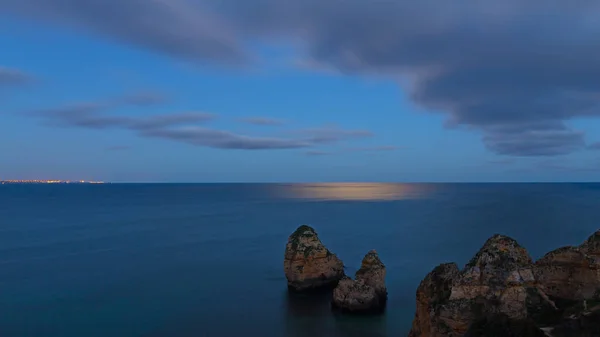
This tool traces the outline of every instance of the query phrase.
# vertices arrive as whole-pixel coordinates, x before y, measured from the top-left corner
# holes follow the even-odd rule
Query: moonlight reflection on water
[[[433,185],[419,184],[385,183],[316,183],[314,184],[301,184],[277,185],[274,190],[277,197],[295,199],[332,200],[380,201],[383,200],[391,200],[414,199],[422,198],[432,193],[435,187]]]

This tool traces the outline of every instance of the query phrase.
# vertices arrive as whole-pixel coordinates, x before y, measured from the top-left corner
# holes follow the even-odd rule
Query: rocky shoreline
[[[440,265],[427,275],[417,289],[417,307],[409,337],[510,336],[550,336],[554,337],[573,336],[600,336],[600,231],[596,231],[581,246],[560,248],[550,252],[536,262],[532,260],[528,252],[512,238],[497,234],[488,239],[480,250],[461,271],[454,262]]]
[[[409,337],[572,337],[600,337],[600,229],[579,246],[563,247],[549,252],[537,261],[533,261],[526,249],[512,238],[497,234],[489,238],[462,270],[454,263],[444,263],[433,269],[421,282],[416,291],[416,311]],[[284,269],[290,291],[309,291],[319,289],[330,289],[333,293],[331,308],[347,313],[358,314],[378,314],[384,312],[387,301],[387,289],[385,283],[386,269],[375,250],[367,252],[354,279],[345,275],[343,262],[323,245],[313,227],[302,225],[290,236],[286,246],[284,261]]]

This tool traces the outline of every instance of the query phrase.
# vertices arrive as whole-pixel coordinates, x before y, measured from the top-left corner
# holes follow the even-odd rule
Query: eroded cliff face
[[[454,263],[446,263],[438,266],[422,280],[417,290],[416,299],[417,297],[416,312],[411,331],[409,337],[432,336],[430,337],[446,336],[451,332],[450,327],[440,317],[441,303],[447,302],[450,296],[452,287],[452,282],[458,277],[459,271],[458,266]]]
[[[512,320],[521,320],[556,310],[552,301],[538,288],[534,277],[532,260],[527,251],[513,239],[502,235],[493,235],[483,246],[461,272],[455,269],[456,265],[451,264],[438,267],[428,275],[417,291],[417,312],[410,337],[464,336],[474,322],[484,319],[491,314],[500,314]],[[437,280],[437,284],[430,281]]]
[[[576,247],[572,246],[560,248],[550,252],[535,263],[535,276],[540,285],[548,295],[555,297],[560,300],[575,301],[580,301],[594,298],[600,296],[600,230],[592,235],[581,245]]]
[[[314,229],[310,226],[302,225],[288,238],[284,258],[284,270],[287,280],[289,289],[299,291],[314,289],[324,287],[334,287],[344,276],[343,262],[323,245]]]
[[[424,278],[417,290],[417,309],[409,337],[510,336],[600,336],[600,319],[597,323],[591,318],[600,316],[600,231],[596,231],[581,246],[560,248],[549,253],[534,263],[526,250],[513,239],[502,235],[493,235],[460,272],[455,264],[444,264],[437,267]]]
[[[332,306],[345,312],[358,313],[377,313],[384,310],[387,300],[387,289],[385,283],[386,270],[385,266],[381,261],[376,251],[373,250],[368,252],[362,260],[361,267],[356,273],[355,280],[348,277],[343,278],[334,290],[332,301]]]

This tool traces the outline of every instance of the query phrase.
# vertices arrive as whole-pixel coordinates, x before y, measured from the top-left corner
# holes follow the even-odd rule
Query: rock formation
[[[512,239],[501,235],[493,235],[461,272],[454,263],[440,265],[427,275],[417,289],[417,309],[409,337],[536,336],[566,337],[571,336],[600,336],[600,230],[591,236],[581,246],[560,248],[549,253],[534,263],[525,249]]]
[[[452,282],[458,277],[459,269],[455,263],[446,263],[438,266],[424,278],[418,287],[416,296],[417,300],[415,317],[409,337],[444,336],[451,332],[447,324],[442,321],[439,314],[442,307],[438,304],[447,302],[450,296],[452,287]]]
[[[336,255],[332,253],[323,245],[314,229],[309,226],[303,225],[290,235],[286,246],[284,260],[284,270],[287,280],[289,289],[299,291],[313,289],[323,287],[334,287],[344,275],[343,267],[343,263]]]
[[[548,253],[536,262],[535,275],[536,279],[547,294],[554,297],[560,301],[582,301],[586,299],[591,299],[600,295],[600,231],[597,231],[586,240],[582,245],[575,247],[570,246],[557,249]]]
[[[387,299],[387,289],[385,283],[386,269],[375,250],[371,250],[364,256],[360,269],[356,272],[355,281],[348,277],[344,277],[339,283],[333,292],[332,306],[345,312],[358,313],[365,313],[380,312],[384,310]]]
[[[462,271],[458,272],[453,264],[441,265],[426,277],[417,290],[417,310],[410,336],[413,337],[464,336],[474,322],[484,319],[492,314],[502,314],[512,320],[522,320],[532,316],[538,316],[542,314],[552,315],[555,310],[554,304],[535,284],[532,259],[524,248],[511,238],[500,235],[493,235],[483,246]]]
[[[550,252],[534,263],[527,251],[512,238],[497,234],[488,239],[482,247],[461,271],[455,263],[447,263],[438,266],[425,277],[418,287],[416,295],[416,311],[409,337],[572,337],[600,337],[600,231],[596,231],[581,245],[560,248]],[[286,245],[284,267],[289,289],[298,291],[326,287],[334,287],[332,306],[345,312],[358,313],[380,312],[386,307],[387,291],[385,283],[386,269],[375,250],[367,252],[354,279],[345,276],[342,261],[322,244],[313,228],[302,225],[290,236]]]

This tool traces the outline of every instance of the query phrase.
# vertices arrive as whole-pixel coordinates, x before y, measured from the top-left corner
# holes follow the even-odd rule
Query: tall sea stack
[[[287,280],[289,289],[295,291],[302,291],[326,287],[335,287],[344,276],[344,269],[343,262],[323,245],[314,229],[306,224],[299,227],[289,236],[285,251],[284,262],[284,270]]]

